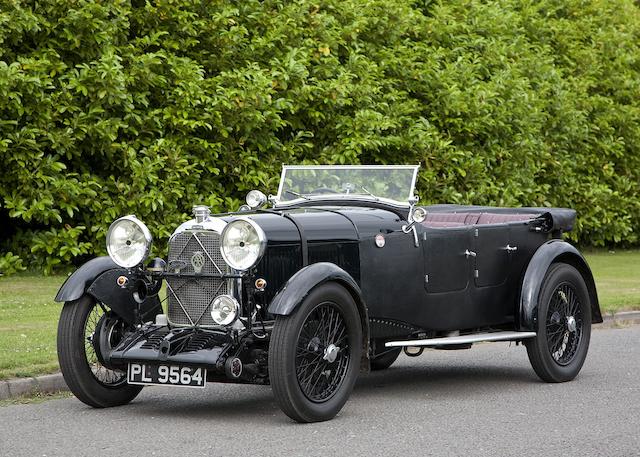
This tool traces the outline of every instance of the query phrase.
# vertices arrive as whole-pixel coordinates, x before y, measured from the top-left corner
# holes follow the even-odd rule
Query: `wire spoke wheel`
[[[313,402],[323,402],[332,397],[342,383],[346,375],[350,360],[347,328],[342,315],[334,303],[326,302],[320,304],[310,313],[302,327],[296,348],[296,373],[299,385],[306,397]]]
[[[88,295],[84,295],[77,300],[66,302],[62,310],[58,326],[57,350],[61,371],[69,388],[78,399],[90,406],[100,408],[124,405],[133,400],[141,392],[142,386],[128,384],[125,371],[105,365],[104,360],[108,360],[109,353],[121,341],[130,327],[109,308]]]
[[[537,337],[525,341],[529,359],[537,375],[546,382],[564,382],[572,380],[579,373],[587,354],[591,330],[591,299],[585,281],[580,272],[570,265],[562,263],[551,264],[542,283],[539,295],[538,324]]]
[[[269,345],[269,377],[276,401],[285,414],[299,422],[317,422],[331,419],[341,410],[353,389],[361,364],[363,341],[361,317],[353,297],[341,284],[329,282],[314,288],[290,315],[277,315]]]
[[[548,348],[554,360],[561,365],[566,365],[571,362],[576,353],[579,346],[582,334],[583,320],[580,301],[575,290],[570,284],[564,283],[557,287],[552,296],[547,312],[546,324]]]
[[[108,322],[105,321],[110,317],[110,314],[102,304],[95,304],[87,316],[84,328],[85,342],[84,347],[86,360],[95,379],[101,384],[106,387],[115,387],[121,385],[126,382],[126,373],[121,370],[107,368],[101,362],[97,354],[99,337],[101,331],[109,332],[106,339],[111,349],[119,342],[122,336],[123,326],[122,322],[112,319]]]

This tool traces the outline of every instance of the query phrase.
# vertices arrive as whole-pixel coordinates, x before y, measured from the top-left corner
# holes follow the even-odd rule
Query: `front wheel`
[[[525,342],[530,361],[537,375],[546,382],[564,382],[572,380],[579,372],[586,358],[590,339],[591,327],[591,302],[585,282],[580,273],[573,267],[567,264],[559,263],[551,265],[544,279],[540,292],[538,312],[538,333],[536,337]]]
[[[315,288],[292,315],[276,317],[269,348],[269,368],[270,382],[277,402],[284,413],[294,420],[300,422],[315,422],[329,420],[337,414],[346,402],[354,386],[359,370],[362,341],[362,331],[360,317],[353,298],[350,293],[337,283],[327,283]]]
[[[125,371],[105,367],[102,362],[100,345],[108,345],[107,349],[114,347],[121,339],[127,328],[126,324],[103,305],[98,303],[91,296],[85,295],[78,300],[65,303],[59,320],[57,346],[59,362],[64,379],[72,393],[85,404],[98,408],[117,406],[127,404],[141,392],[142,386],[128,385]]]

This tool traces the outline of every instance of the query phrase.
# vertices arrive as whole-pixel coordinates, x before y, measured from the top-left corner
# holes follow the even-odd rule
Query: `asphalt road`
[[[130,406],[101,410],[91,409],[73,398],[0,408],[0,456],[107,455],[315,456],[448,456],[640,456],[640,326],[619,329],[594,330],[589,355],[581,373],[573,382],[553,385],[540,382],[529,365],[525,349],[504,343],[481,344],[468,351],[427,351],[419,358],[402,357],[389,370],[361,377],[346,407],[333,421],[317,424],[296,425],[280,412],[268,387],[211,384],[205,391],[162,387],[147,388]]]

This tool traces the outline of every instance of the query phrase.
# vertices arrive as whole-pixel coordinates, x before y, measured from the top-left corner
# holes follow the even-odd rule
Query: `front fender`
[[[59,290],[55,298],[55,302],[65,302],[79,299],[98,276],[108,270],[121,268],[109,257],[105,256],[92,259],[85,263],[72,274],[68,277]]]
[[[98,301],[107,305],[127,323],[134,324],[152,319],[158,314],[163,312],[157,295],[147,297],[139,304],[135,299],[133,294],[139,278],[134,274],[116,264],[108,257],[98,257],[87,262],[69,276],[56,295],[55,302],[68,302],[76,300],[85,294],[89,294]],[[116,282],[118,276],[126,276],[128,287],[119,287]]]
[[[362,345],[363,347],[361,365],[361,371],[369,371],[369,322],[367,309],[363,299],[360,288],[355,280],[344,270],[335,264],[327,262],[321,262],[306,266],[293,275],[277,293],[269,305],[268,312],[275,315],[291,315],[315,287],[330,281],[338,282],[348,290],[354,298],[361,320],[363,339]]]
[[[593,275],[585,259],[575,247],[563,240],[553,239],[540,246],[531,258],[523,278],[519,304],[519,331],[537,331],[538,325],[537,315],[539,295],[542,283],[549,267],[552,263],[563,262],[571,265],[579,271],[583,278],[588,290],[592,307],[592,323],[599,323],[603,321],[600,309]]]

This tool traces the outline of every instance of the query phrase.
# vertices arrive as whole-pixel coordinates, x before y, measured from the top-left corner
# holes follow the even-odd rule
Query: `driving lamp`
[[[266,195],[262,192],[258,190],[251,190],[247,195],[245,199],[247,204],[250,208],[255,209],[260,208],[266,204],[267,200]]]
[[[212,304],[210,313],[213,320],[220,325],[229,325],[235,320],[238,315],[240,307],[238,302],[232,297],[228,295],[221,295],[216,297]]]

